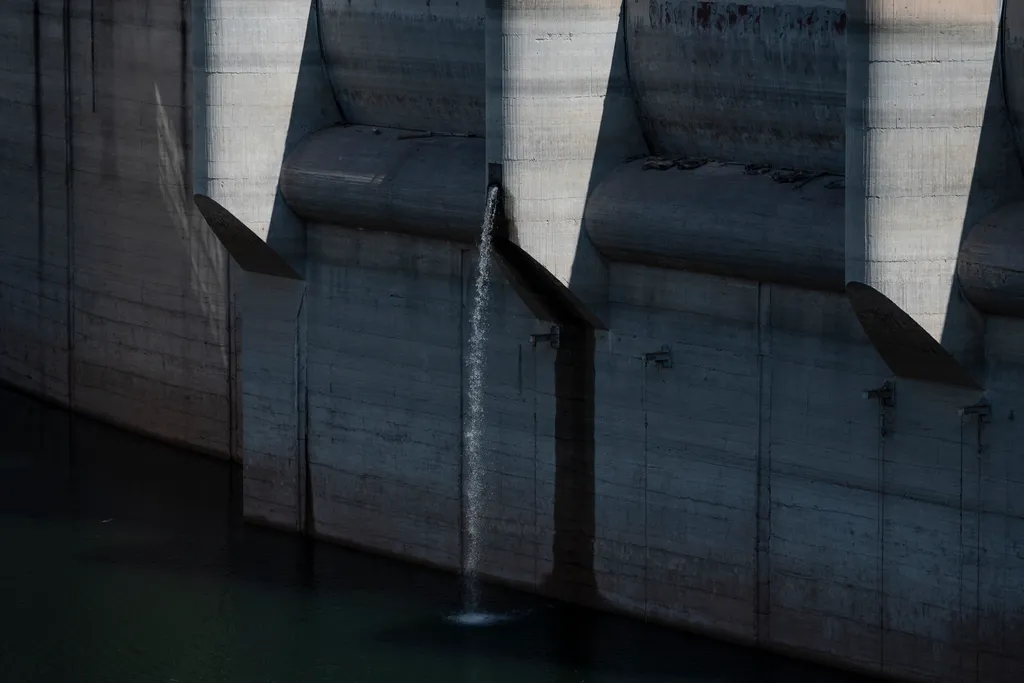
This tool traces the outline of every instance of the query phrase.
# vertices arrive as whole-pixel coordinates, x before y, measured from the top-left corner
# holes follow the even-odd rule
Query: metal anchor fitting
[[[987,399],[982,398],[978,403],[960,408],[958,411],[959,416],[964,417],[977,416],[979,422],[991,422],[991,405]]]
[[[551,327],[550,333],[544,334],[530,334],[530,340],[531,346],[536,347],[539,342],[550,342],[551,348],[558,349],[560,345],[560,329],[557,325]]]
[[[862,398],[867,399],[877,399],[883,407],[895,407],[895,386],[892,381],[886,380],[882,386],[875,389],[865,390],[862,394]]]
[[[887,380],[879,387],[875,389],[866,390],[862,392],[862,399],[874,399],[878,401],[878,411],[879,433],[882,438],[887,437],[889,428],[890,418],[887,410],[895,407],[895,386],[894,382]]]
[[[984,397],[975,404],[958,409],[958,413],[962,420],[968,417],[977,417],[977,452],[979,456],[984,453],[986,448],[983,438],[983,425],[990,422],[992,413],[991,405],[987,398]]]
[[[652,352],[643,354],[643,359],[645,366],[653,363],[663,368],[669,368],[673,367],[673,361],[670,346],[664,345],[660,351]]]

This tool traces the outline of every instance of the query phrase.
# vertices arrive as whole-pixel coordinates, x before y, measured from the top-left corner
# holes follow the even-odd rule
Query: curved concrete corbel
[[[830,188],[830,178],[813,176],[798,184],[783,184],[766,175],[750,175],[741,165],[712,163],[690,170],[646,170],[644,161],[625,163],[608,174],[589,199],[585,218],[588,230],[600,252],[615,260],[841,292],[844,284],[843,190]]]
[[[991,314],[1024,317],[1024,202],[1015,202],[996,211],[985,218],[973,228],[962,246],[957,266],[958,275],[965,295],[978,309]]]
[[[431,136],[402,130],[361,126],[335,126],[317,132],[300,143],[283,164],[280,186],[282,195],[291,210],[305,220],[472,243],[479,240],[481,213],[486,198],[481,169],[484,162],[484,144],[482,139],[453,136]]]

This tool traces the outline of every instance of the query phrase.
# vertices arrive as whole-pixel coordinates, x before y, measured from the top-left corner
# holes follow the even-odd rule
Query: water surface
[[[460,605],[459,582],[454,576],[301,539],[241,523],[237,468],[105,427],[0,389],[0,582],[0,681],[7,683],[143,683],[147,682],[304,683],[327,681],[339,683],[630,683],[855,683],[856,678],[614,616],[576,610],[491,587],[484,594],[490,608],[519,616],[484,628],[460,626],[447,619]]]

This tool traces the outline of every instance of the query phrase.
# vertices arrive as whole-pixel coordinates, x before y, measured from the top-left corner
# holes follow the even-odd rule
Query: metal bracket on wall
[[[663,368],[673,368],[673,361],[670,346],[664,345],[660,351],[645,353],[643,359],[645,366],[653,364]]]
[[[876,399],[885,407],[895,407],[895,386],[893,382],[886,380],[881,387],[875,389],[865,390],[862,394],[862,398],[867,399]]]
[[[887,436],[888,432],[889,421],[887,413],[887,409],[895,408],[896,403],[895,396],[895,383],[887,379],[879,388],[866,390],[862,394],[862,398],[867,399],[873,399],[878,401],[879,411],[879,432],[882,437]]]
[[[977,416],[979,422],[991,422],[991,405],[988,400],[983,398],[978,403],[968,406],[963,407],[958,410],[958,414],[962,417],[966,417]]]
[[[962,421],[964,418],[977,417],[977,451],[980,455],[985,449],[983,442],[983,425],[990,422],[992,413],[990,402],[985,397],[975,404],[958,409],[958,413]]]
[[[550,342],[551,347],[558,350],[560,343],[560,329],[557,325],[550,328],[550,333],[544,334],[534,334],[530,335],[530,340],[531,346],[536,347],[539,342]]]

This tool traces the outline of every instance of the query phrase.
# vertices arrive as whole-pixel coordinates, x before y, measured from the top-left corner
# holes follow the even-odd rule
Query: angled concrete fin
[[[866,334],[887,365],[897,376],[913,380],[978,389],[983,388],[956,359],[916,321],[886,296],[868,285],[858,282],[847,282],[846,287],[847,296]]]
[[[204,195],[197,194],[193,196],[195,204],[214,233],[240,267],[245,271],[298,280],[303,279],[283,258],[247,226],[216,201]]]
[[[512,287],[535,316],[542,320],[547,320],[557,324],[607,329],[605,323],[595,317],[588,307],[568,288],[540,263],[519,246],[503,236],[494,238],[493,247],[499,265]]]

